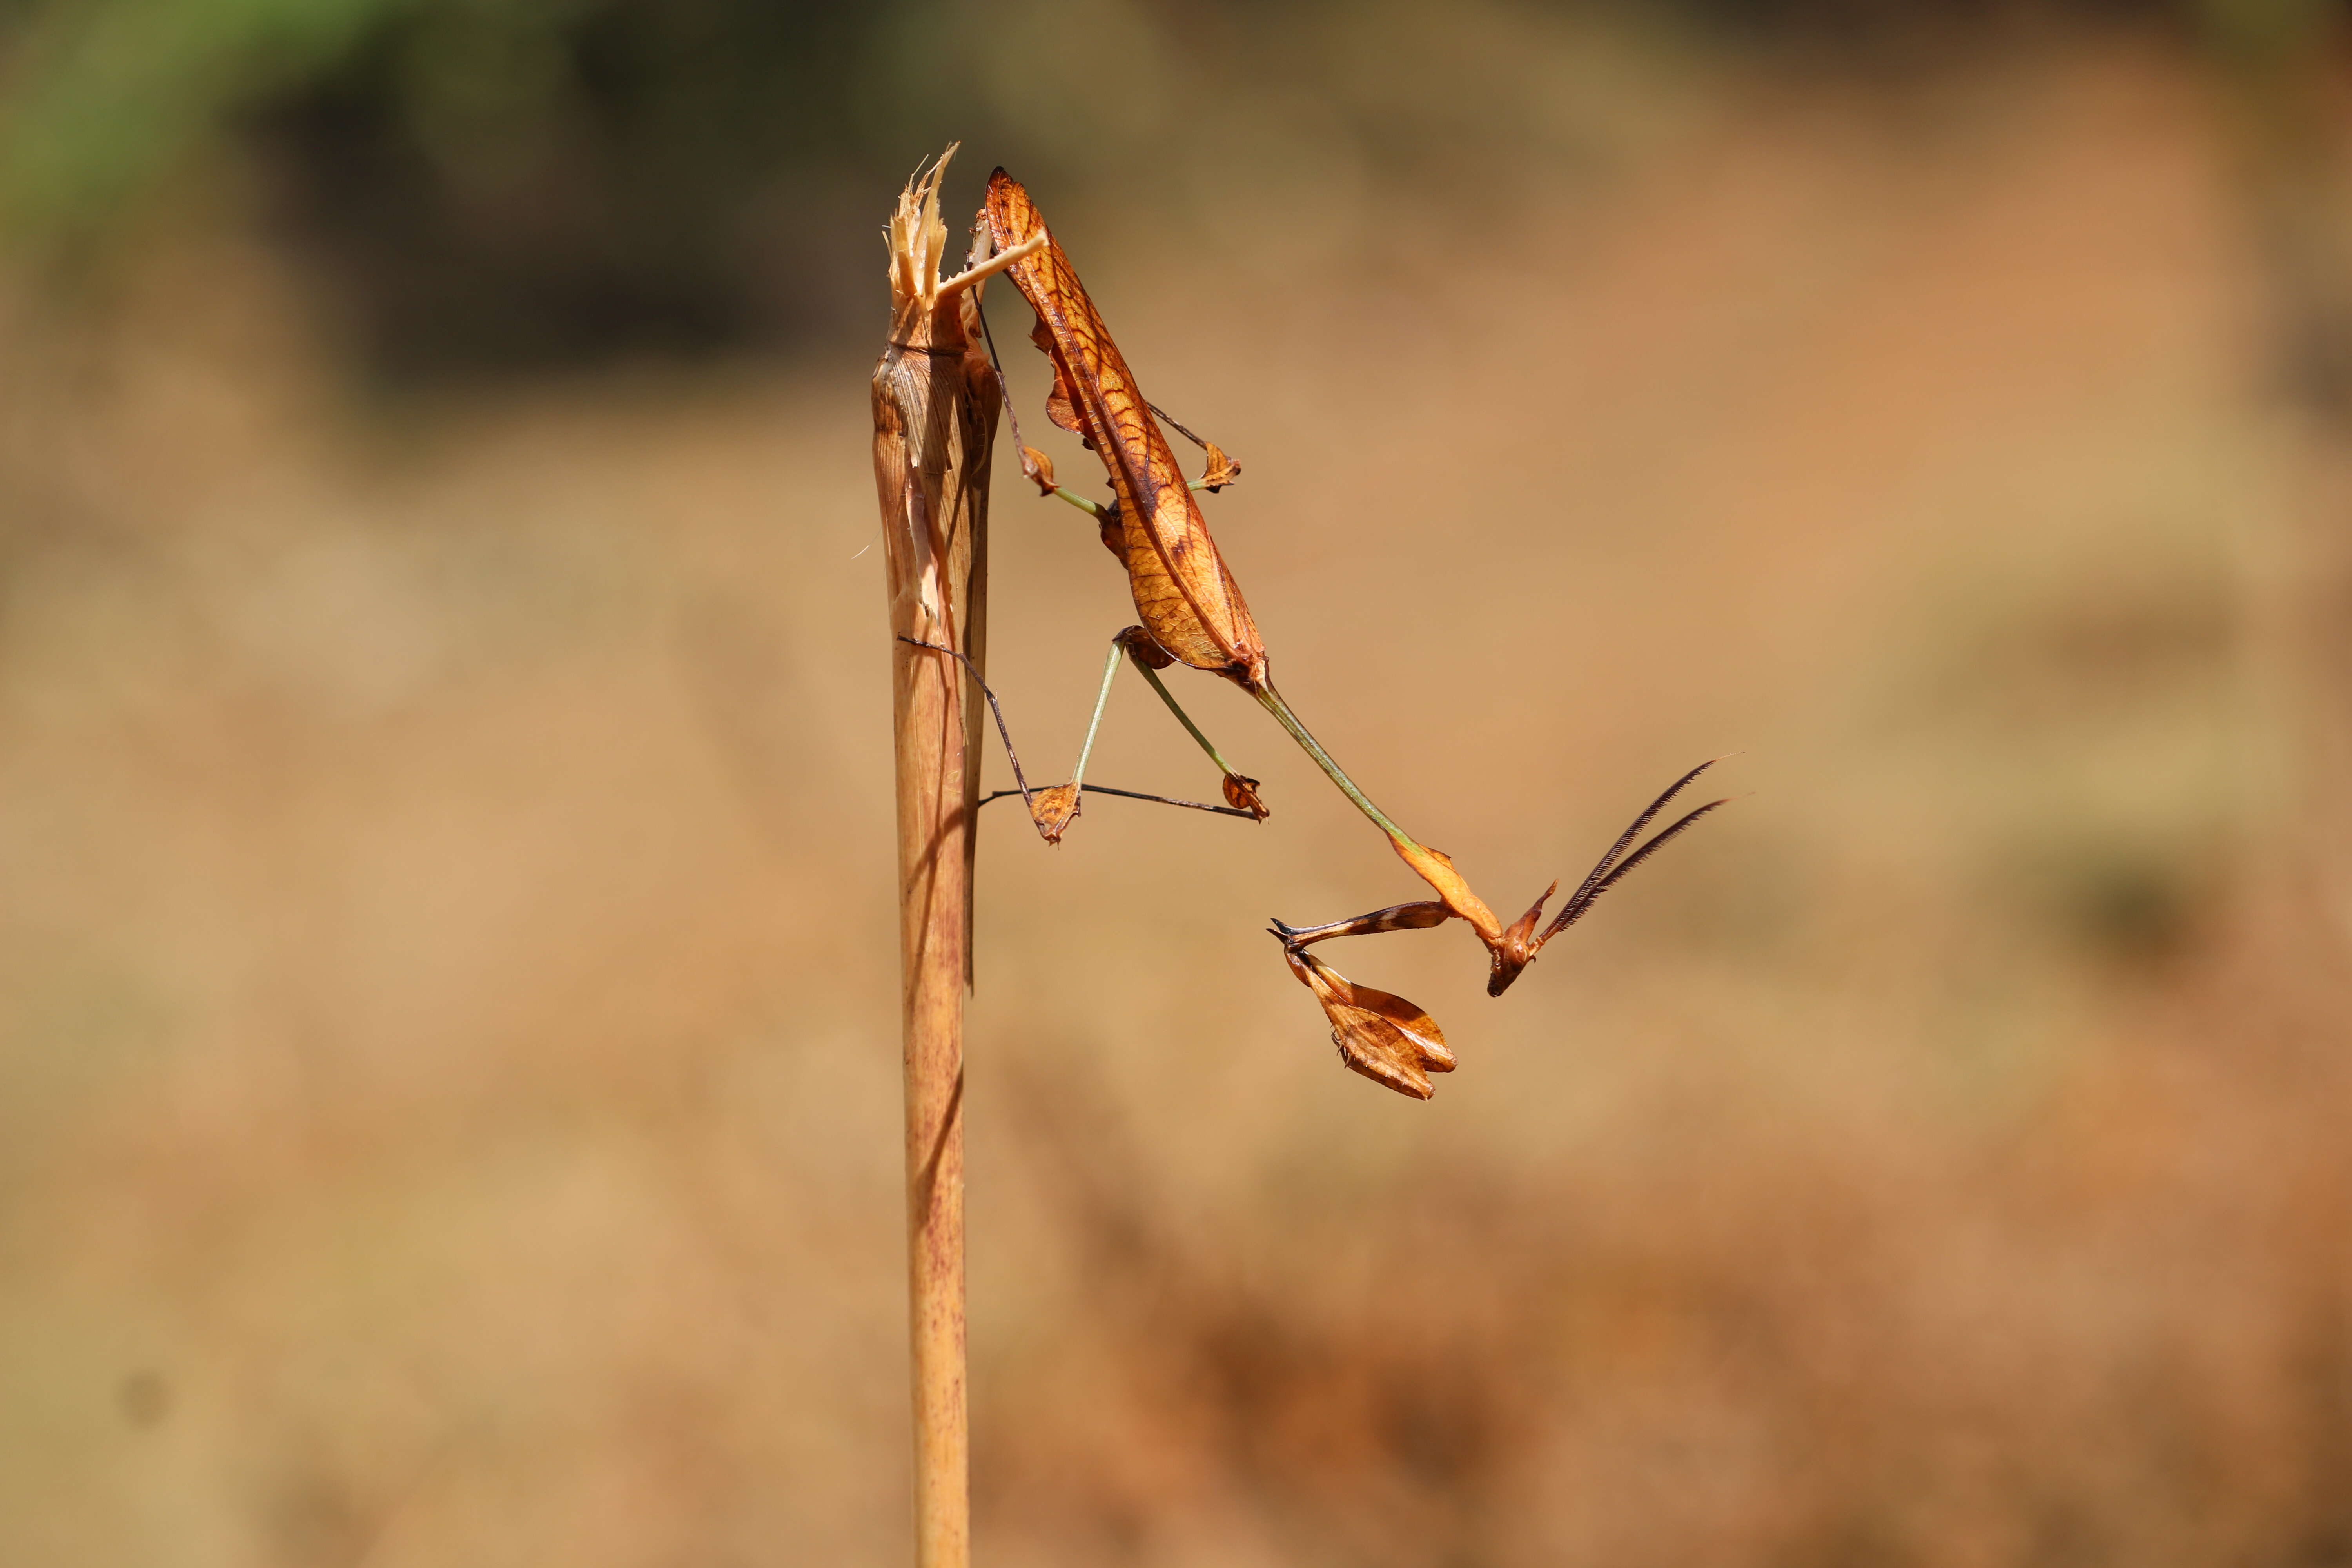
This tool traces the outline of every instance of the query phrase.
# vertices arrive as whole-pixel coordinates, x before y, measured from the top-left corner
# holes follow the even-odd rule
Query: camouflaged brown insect
[[[1068,258],[1024,188],[1000,168],[992,174],[980,218],[1000,258],[1014,256],[1007,272],[1038,319],[1031,340],[1050,360],[1053,380],[1045,408],[1050,421],[1076,434],[1103,464],[1112,494],[1108,503],[1092,502],[1059,485],[1045,455],[1023,446],[1023,469],[1044,493],[1068,500],[1096,516],[1103,542],[1126,570],[1140,626],[1118,634],[1104,691],[1122,647],[1222,769],[1229,805],[1265,816],[1255,783],[1227,767],[1153,673],[1176,663],[1221,676],[1249,691],[1389,840],[1394,851],[1437,896],[1319,926],[1272,925],[1292,971],[1323,1005],[1347,1066],[1408,1096],[1430,1098],[1427,1072],[1451,1070],[1455,1061],[1429,1016],[1403,999],[1349,983],[1305,950],[1330,939],[1466,921],[1489,953],[1488,994],[1501,995],[1550,941],[1581,918],[1597,898],[1724,801],[1711,801],[1677,819],[1636,849],[1633,842],[1712,762],[1692,769],[1657,798],[1622,836],[1547,925],[1542,917],[1557,882],[1507,927],[1443,852],[1417,841],[1379,809],[1316,741],[1272,683],[1265,645],[1201,510],[1197,492],[1221,489],[1239,475],[1239,464],[1171,419],[1166,421],[1210,454],[1202,479],[1187,482],[1159,422],[1167,418],[1148,401]],[[1083,784],[1026,795],[1041,834],[1057,844],[1079,809]]]

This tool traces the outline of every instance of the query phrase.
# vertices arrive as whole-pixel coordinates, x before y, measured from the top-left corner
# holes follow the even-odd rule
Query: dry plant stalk
[[[970,976],[971,884],[980,759],[978,717],[957,665],[924,649],[952,649],[977,671],[983,659],[988,466],[1000,407],[999,386],[977,330],[976,284],[1019,257],[1010,251],[944,282],[939,275],[947,233],[938,213],[939,181],[954,147],[903,191],[887,230],[894,310],[889,340],[873,374],[874,461],[885,546],[892,647],[909,1262],[919,1563],[921,1568],[964,1568],[970,1559],[962,1139],[962,998]]]

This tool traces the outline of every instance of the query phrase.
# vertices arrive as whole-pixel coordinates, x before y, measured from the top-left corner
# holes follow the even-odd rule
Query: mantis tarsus
[[[1345,1065],[1400,1092],[1426,1100],[1433,1091],[1426,1075],[1455,1067],[1440,1028],[1421,1009],[1395,995],[1348,982],[1307,950],[1331,938],[1433,927],[1457,918],[1468,922],[1490,954],[1489,995],[1502,994],[1549,942],[1581,918],[1596,900],[1724,800],[1711,801],[1682,816],[1634,848],[1634,841],[1712,762],[1703,763],[1675,782],[1624,831],[1547,925],[1541,922],[1556,882],[1517,920],[1506,926],[1441,852],[1412,838],[1370,799],[1306,728],[1272,682],[1265,644],[1202,516],[1195,491],[1220,489],[1237,476],[1240,465],[1147,402],[1074,269],[1024,188],[1000,168],[992,174],[980,217],[1001,265],[1039,319],[1032,338],[1054,370],[1047,417],[1077,436],[1102,460],[1114,493],[1105,505],[1058,486],[1045,455],[1021,445],[1023,470],[1045,496],[1057,496],[1094,516],[1104,543],[1125,567],[1140,623],[1114,637],[1087,739],[1069,784],[1034,790],[1016,773],[1020,793],[1042,835],[1057,843],[1076,814],[1083,791],[1163,798],[1083,784],[1083,774],[1113,676],[1122,659],[1135,665],[1223,773],[1226,808],[1168,802],[1263,819],[1255,782],[1234,772],[1169,693],[1157,672],[1176,662],[1222,676],[1250,694],[1390,842],[1393,850],[1438,896],[1326,924],[1301,928],[1273,921],[1286,963],[1323,1005]],[[1203,479],[1188,482],[1158,424],[1161,420],[1207,451]]]

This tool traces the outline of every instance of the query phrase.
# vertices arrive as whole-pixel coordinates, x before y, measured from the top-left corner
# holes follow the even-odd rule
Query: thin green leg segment
[[[1312,736],[1277,691],[1269,685],[1257,688],[1255,694],[1259,701],[1358,808],[1395,842],[1416,848],[1423,847],[1375,805]]]
[[[1234,774],[1238,772],[1229,764],[1176,700],[1160,679],[1157,671],[1139,658],[1134,660],[1136,667],[1176,719],[1223,773]]]
[[[1095,705],[1087,733],[1072,775],[1072,785],[1080,784],[1103,716],[1115,675],[1124,649],[1115,642],[1105,665]]]

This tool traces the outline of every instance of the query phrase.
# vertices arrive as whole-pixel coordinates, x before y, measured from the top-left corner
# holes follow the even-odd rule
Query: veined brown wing
[[[1037,342],[1052,360],[1056,382],[1048,412],[1057,423],[1081,435],[1104,462],[1119,502],[1121,535],[1118,549],[1129,573],[1137,612],[1156,641],[1186,665],[1226,674],[1255,689],[1266,679],[1266,653],[1238,585],[1223,561],[1196,502],[1129,370],[1063,250],[1048,233],[1045,246],[1009,268],[1015,284],[1040,320]],[[1009,248],[1046,228],[1027,192],[1000,168],[991,177],[984,213],[997,247]]]

